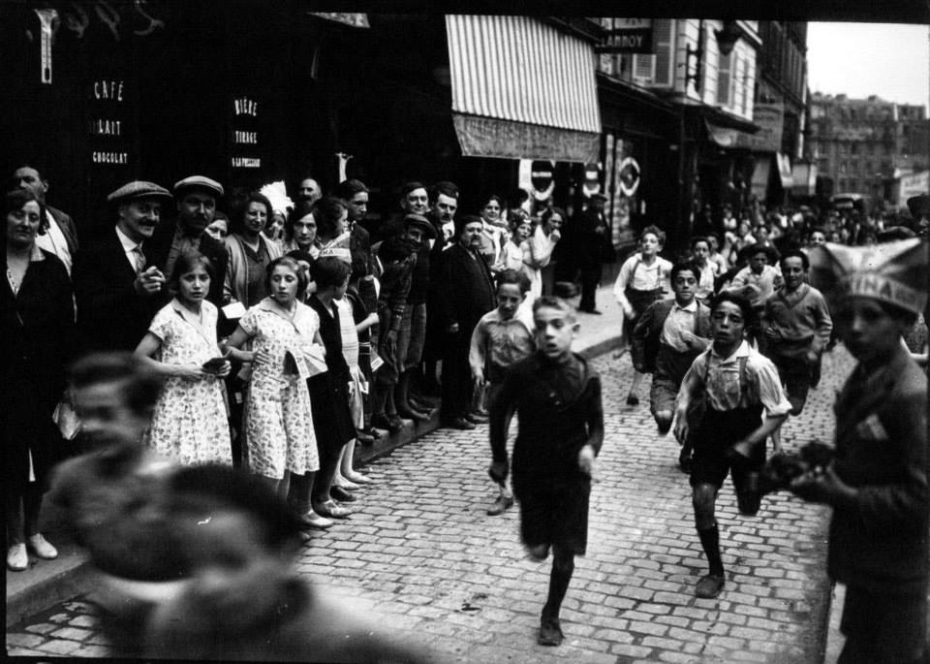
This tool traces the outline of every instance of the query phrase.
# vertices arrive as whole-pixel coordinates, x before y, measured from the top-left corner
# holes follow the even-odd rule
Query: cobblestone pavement
[[[534,641],[548,582],[549,563],[530,563],[519,545],[517,510],[489,518],[484,511],[495,495],[486,473],[489,457],[486,425],[470,432],[438,430],[376,462],[369,470],[377,482],[361,496],[359,511],[348,521],[314,537],[299,560],[299,570],[397,638],[421,645],[442,662],[518,663],[579,662],[623,664],[634,662],[819,662],[825,638],[828,584],[824,574],[826,511],[780,492],[765,498],[758,517],[739,517],[729,482],[724,487],[718,505],[727,587],[717,600],[696,600],[692,590],[707,567],[693,527],[688,479],[676,469],[678,448],[673,437],[658,437],[645,399],[636,409],[624,406],[631,370],[629,358],[607,354],[593,361],[605,382],[606,436],[592,493],[588,555],[580,558],[562,611],[562,625],[567,639],[560,648],[543,648]],[[102,656],[107,645],[95,627],[92,608],[78,596],[7,630],[8,655]],[[851,368],[851,358],[840,348],[826,359],[821,387],[813,392],[804,413],[786,424],[783,437],[788,451],[812,439],[831,440],[834,391]]]

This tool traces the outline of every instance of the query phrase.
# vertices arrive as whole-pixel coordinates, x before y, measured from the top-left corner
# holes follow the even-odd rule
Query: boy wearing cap
[[[112,192],[106,199],[116,210],[117,221],[114,228],[95,242],[90,243],[77,254],[73,274],[78,314],[78,325],[86,350],[134,350],[146,332],[153,316],[167,300],[166,277],[154,261],[149,242],[160,220],[162,205],[172,198],[167,190],[152,182],[132,181]]]
[[[699,580],[695,591],[698,598],[716,598],[725,586],[725,575],[721,555],[715,505],[719,490],[731,470],[740,513],[754,515],[759,509],[759,496],[749,490],[750,473],[759,472],[765,463],[765,440],[783,423],[792,407],[783,392],[777,371],[771,361],[752,349],[743,336],[753,317],[753,311],[747,299],[737,294],[723,292],[711,301],[712,344],[696,358],[685,376],[679,393],[676,413],[675,436],[682,443],[690,439],[694,445],[690,480],[696,528],[709,565],[709,573]],[[689,416],[689,410],[697,398],[703,398],[703,414],[698,418]]]
[[[586,554],[589,497],[596,458],[603,442],[604,430],[600,378],[582,357],[572,352],[571,346],[579,327],[574,310],[563,300],[543,295],[533,303],[533,313],[537,351],[512,366],[491,404],[490,437],[493,461],[489,469],[490,477],[501,484],[506,481],[509,467],[506,446],[508,425],[513,414],[518,415],[519,429],[513,448],[513,487],[521,511],[521,538],[531,560],[542,563],[552,551],[553,561],[547,600],[542,611],[538,641],[539,645],[558,646],[563,640],[559,616],[560,608],[573,574],[575,556]]]
[[[832,306],[841,340],[858,363],[836,400],[835,461],[829,466],[796,479],[790,489],[806,500],[830,505],[833,509],[829,538],[828,574],[847,586],[841,629],[846,638],[840,662],[880,663],[926,661],[928,557],[927,378],[902,345],[902,337],[926,305],[927,247],[918,238],[865,248],[828,245],[811,250],[812,283],[821,285]]]

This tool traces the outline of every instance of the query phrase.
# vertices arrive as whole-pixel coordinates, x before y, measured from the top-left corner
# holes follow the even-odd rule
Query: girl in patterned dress
[[[176,296],[155,315],[145,336],[134,353],[167,378],[156,406],[150,429],[145,438],[147,445],[155,451],[187,465],[213,462],[231,464],[231,442],[222,380],[230,371],[230,363],[222,358],[217,342],[217,308],[205,299],[215,272],[210,259],[197,252],[181,254],[176,262],[169,283]]]
[[[270,295],[248,310],[227,342],[231,357],[252,364],[244,417],[244,430],[246,438],[247,466],[253,474],[261,476],[276,492],[283,488],[286,472],[294,477],[316,472],[319,462],[309,396],[305,381],[309,373],[307,359],[315,342],[319,341],[319,317],[314,311],[299,301],[307,285],[307,280],[294,258],[280,257],[268,264],[265,287]],[[252,343],[250,351],[239,350],[250,339]],[[302,516],[313,516],[307,508],[302,510]]]

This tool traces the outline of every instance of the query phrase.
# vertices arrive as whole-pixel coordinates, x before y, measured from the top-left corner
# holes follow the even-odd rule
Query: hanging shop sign
[[[231,103],[232,119],[230,131],[230,166],[234,169],[261,169],[261,159],[259,151],[259,133],[258,126],[260,105],[258,100],[248,95],[240,95],[232,98]]]
[[[601,192],[601,182],[600,184],[601,174],[599,164],[595,163],[587,163],[584,169],[585,179],[582,186],[582,192],[585,198],[588,198],[594,194]]]
[[[596,52],[601,53],[651,54],[653,50],[653,42],[652,19],[611,18],[607,20],[605,42],[595,48]]]
[[[554,189],[554,172],[555,162],[546,160],[532,161],[530,179],[534,198],[538,201],[545,201],[550,198]]]
[[[618,172],[618,183],[621,191],[625,196],[630,197],[635,196],[640,184],[640,177],[641,173],[639,163],[631,156],[627,156],[620,161]]]
[[[781,148],[784,129],[784,104],[764,104],[756,103],[753,108],[753,123],[760,128],[755,134],[741,132],[735,133],[735,146],[745,148],[759,152],[779,152]]]

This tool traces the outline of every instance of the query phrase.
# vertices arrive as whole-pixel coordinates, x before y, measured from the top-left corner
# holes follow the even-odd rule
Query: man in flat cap
[[[152,182],[132,181],[112,192],[106,199],[115,208],[117,220],[114,228],[95,242],[83,247],[75,262],[73,275],[78,311],[78,324],[86,350],[134,350],[144,335],[152,318],[167,298],[165,274],[154,262],[148,242],[159,224],[163,204],[171,200],[171,195],[166,189]]]
[[[792,490],[807,501],[828,504],[834,509],[829,533],[828,574],[847,586],[841,628],[846,638],[839,662],[868,664],[926,662],[928,555],[927,407],[927,377],[910,356],[901,339],[927,305],[927,245],[915,238],[867,247],[851,247],[829,244],[811,250],[811,282],[827,296],[842,341],[858,363],[836,400],[835,459],[828,467],[809,472],[792,482]]]
[[[495,294],[489,267],[480,254],[481,238],[483,223],[479,216],[466,215],[456,219],[455,244],[442,254],[437,283],[437,291],[446,295],[439,301],[438,322],[444,331],[442,378],[442,413],[446,425],[459,429],[475,429],[475,423],[471,419],[472,385],[469,357],[471,334],[482,316],[496,307]]]
[[[224,245],[206,232],[206,228],[213,222],[217,208],[217,200],[225,194],[221,183],[201,175],[193,175],[176,182],[173,189],[177,207],[178,215],[176,224],[164,223],[159,225],[149,242],[153,262],[170,278],[176,261],[182,253],[196,251],[209,258],[213,264],[215,275],[211,280],[208,300],[218,307],[222,306],[223,285],[225,280],[227,253]]]

